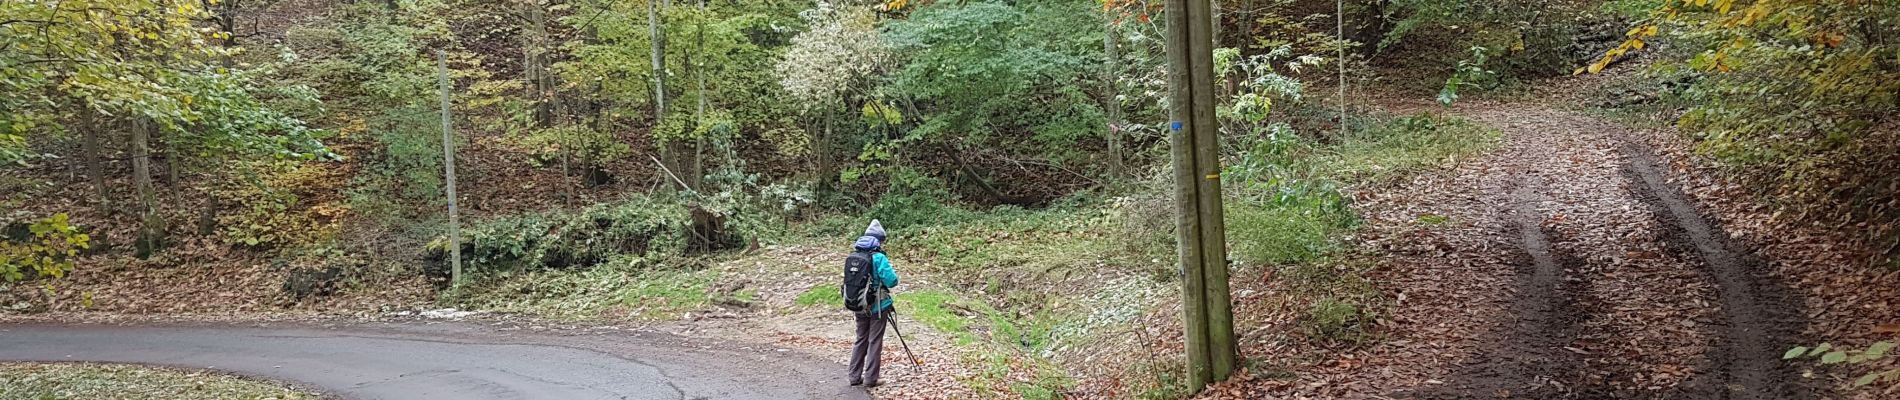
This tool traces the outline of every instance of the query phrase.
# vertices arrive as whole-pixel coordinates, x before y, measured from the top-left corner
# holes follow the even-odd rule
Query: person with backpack
[[[878,379],[881,368],[881,352],[885,327],[891,315],[892,300],[888,290],[899,283],[898,277],[882,249],[887,236],[879,221],[874,219],[861,237],[855,241],[851,255],[845,261],[843,292],[845,308],[854,313],[856,325],[856,338],[848,365],[849,382],[853,386],[875,387],[883,383]]]

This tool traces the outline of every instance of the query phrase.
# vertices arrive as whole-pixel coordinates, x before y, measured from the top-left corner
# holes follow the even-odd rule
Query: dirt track
[[[1285,398],[1562,399],[1777,399],[1815,396],[1798,385],[1799,373],[1779,358],[1803,327],[1800,298],[1791,295],[1746,248],[1729,240],[1727,232],[1683,194],[1672,173],[1646,146],[1655,136],[1595,117],[1528,103],[1466,102],[1451,111],[1502,131],[1503,142],[1495,150],[1390,186],[1358,192],[1355,202],[1367,221],[1361,244],[1381,256],[1385,267],[1373,275],[1394,303],[1384,341],[1337,356],[1341,361],[1302,371],[1301,381],[1314,383],[1274,393]]]
[[[1789,335],[1801,329],[1797,305],[1745,250],[1728,243],[1726,234],[1688,202],[1650,152],[1625,127],[1593,118],[1534,106],[1492,106],[1466,111],[1470,116],[1503,130],[1507,144],[1486,161],[1497,165],[1475,180],[1494,182],[1476,188],[1496,199],[1497,217],[1473,227],[1494,238],[1494,251],[1519,254],[1491,272],[1512,274],[1510,299],[1497,309],[1474,352],[1443,384],[1398,392],[1398,396],[1423,398],[1656,398],[1763,399],[1799,398],[1800,392],[1791,386],[1795,373],[1779,359],[1780,351],[1792,346]]]
[[[1792,345],[1790,338],[1801,331],[1799,302],[1790,298],[1790,291],[1768,275],[1761,261],[1727,239],[1729,235],[1713,224],[1686,200],[1680,189],[1668,182],[1660,165],[1650,149],[1631,143],[1623,148],[1629,158],[1627,175],[1642,182],[1639,194],[1650,206],[1653,214],[1670,229],[1664,234],[1674,251],[1686,253],[1693,249],[1717,284],[1722,312],[1721,339],[1710,356],[1708,371],[1696,380],[1693,393],[1714,398],[1759,399],[1795,398],[1800,393],[1791,384],[1792,371],[1779,355]]]

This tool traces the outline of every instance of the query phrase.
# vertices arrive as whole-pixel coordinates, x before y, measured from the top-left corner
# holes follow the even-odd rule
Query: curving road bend
[[[359,399],[602,399],[675,400],[714,399],[870,399],[867,393],[841,380],[842,365],[793,351],[621,330],[594,330],[547,333],[467,324],[418,322],[320,325],[285,323],[235,325],[208,324],[131,326],[85,325],[0,324],[0,361],[75,361],[133,363],[209,369],[296,384],[335,397]]]

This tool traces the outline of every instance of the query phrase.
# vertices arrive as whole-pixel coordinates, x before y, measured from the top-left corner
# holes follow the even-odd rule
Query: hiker
[[[854,242],[852,254],[846,259],[845,266],[843,292],[846,309],[855,312],[856,338],[849,361],[849,381],[852,386],[874,387],[880,385],[881,352],[885,327],[891,315],[892,300],[888,289],[898,284],[898,277],[881,247],[886,241],[886,233],[879,221],[874,219],[861,237]]]

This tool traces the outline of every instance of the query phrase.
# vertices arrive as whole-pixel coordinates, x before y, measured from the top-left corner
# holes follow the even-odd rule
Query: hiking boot
[[[850,386],[859,386],[863,385],[863,384],[862,380],[858,379],[850,379],[849,382]]]
[[[880,380],[875,380],[868,382],[864,383],[865,387],[869,388],[881,386],[884,383]]]

